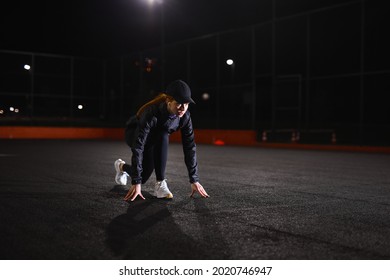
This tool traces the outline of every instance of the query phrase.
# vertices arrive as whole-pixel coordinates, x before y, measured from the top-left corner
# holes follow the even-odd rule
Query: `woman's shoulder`
[[[154,121],[158,118],[159,112],[158,104],[155,104],[148,106],[141,114],[139,117],[140,123],[145,123]]]

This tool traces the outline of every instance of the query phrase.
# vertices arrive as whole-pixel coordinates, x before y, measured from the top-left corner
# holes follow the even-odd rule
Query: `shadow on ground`
[[[117,258],[124,259],[199,259],[210,258],[210,250],[221,249],[221,251],[226,251],[226,245],[219,231],[213,218],[204,202],[204,198],[193,199],[189,198],[178,203],[171,200],[156,199],[147,192],[143,191],[146,200],[137,199],[129,204],[127,212],[114,218],[107,228],[107,237],[106,242]],[[200,229],[200,233],[199,238],[194,238],[184,233],[173,217],[171,211],[182,211],[184,206],[192,202],[196,208],[191,215],[196,215]],[[123,197],[127,193],[119,186],[115,186],[111,191]],[[216,241],[211,247],[209,241],[210,236]],[[178,215],[184,219],[186,215]],[[225,257],[228,257],[229,253],[227,251]]]

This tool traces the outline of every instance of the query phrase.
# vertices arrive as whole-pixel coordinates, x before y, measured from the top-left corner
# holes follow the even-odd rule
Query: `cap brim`
[[[174,99],[180,104],[189,103],[196,104],[194,100],[191,98],[187,99],[181,99],[183,100]]]

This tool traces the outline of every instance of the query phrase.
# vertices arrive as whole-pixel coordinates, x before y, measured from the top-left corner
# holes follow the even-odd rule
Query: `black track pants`
[[[150,134],[144,148],[142,166],[143,169],[142,174],[142,184],[146,183],[149,179],[154,169],[157,181],[161,181],[165,179],[165,172],[168,153],[169,137],[168,132],[164,131],[157,131]],[[132,176],[132,167],[128,164],[123,165],[123,170]]]

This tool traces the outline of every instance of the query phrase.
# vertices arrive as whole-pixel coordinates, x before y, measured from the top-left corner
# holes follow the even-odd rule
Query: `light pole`
[[[226,60],[226,64],[231,68],[231,80],[234,81],[234,77],[235,63],[233,59],[230,58]]]
[[[165,30],[164,26],[165,24],[165,20],[164,9],[163,0],[144,0],[148,2],[149,6],[151,6],[155,4],[156,3],[160,5],[160,33],[161,47],[160,45],[161,51],[161,89],[163,89],[165,84]]]
[[[165,30],[164,25],[165,21],[164,10],[164,6],[162,2],[162,0],[160,4],[161,16],[161,58],[161,89],[164,89],[165,83]]]

